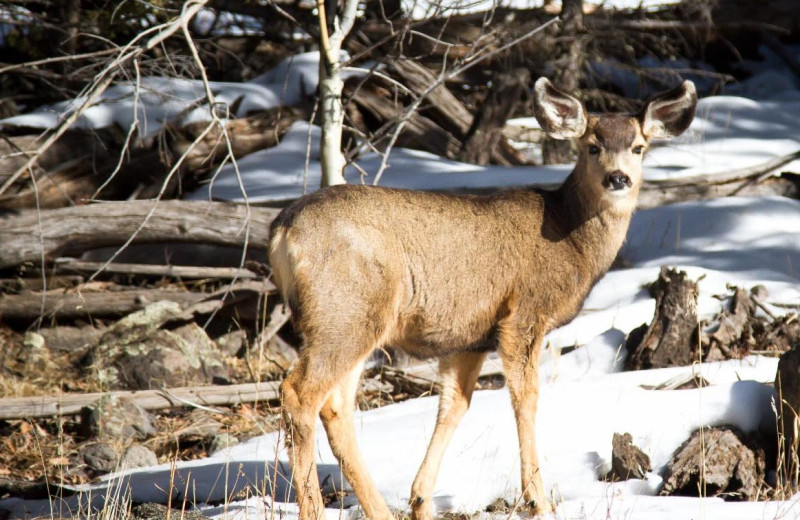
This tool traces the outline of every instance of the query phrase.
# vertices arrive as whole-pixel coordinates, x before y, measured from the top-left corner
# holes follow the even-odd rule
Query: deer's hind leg
[[[317,416],[322,419],[333,451],[339,461],[345,476],[353,487],[360,502],[371,519],[382,520],[391,518],[387,506],[369,477],[354,439],[353,411],[355,395],[364,360],[381,342],[382,334],[378,326],[369,327],[365,325],[349,326],[354,322],[341,315],[339,320],[330,322],[317,329],[308,326],[304,345],[298,361],[282,384],[282,402],[293,483],[300,510],[300,520],[318,520],[324,517],[324,509],[315,460],[315,433]]]
[[[412,516],[413,520],[429,520],[433,518],[433,510],[432,497],[436,479],[445,450],[457,426],[468,409],[476,382],[486,354],[482,352],[466,352],[442,358],[439,363],[441,393],[439,399],[439,409],[435,428],[425,457],[412,486],[411,495]]]
[[[325,380],[314,380],[308,377],[309,369],[309,359],[303,355],[281,385],[282,411],[287,435],[286,440],[289,451],[289,461],[292,472],[292,481],[300,511],[300,520],[319,520],[324,518],[324,509],[314,455],[315,449],[315,439],[316,419],[326,396],[333,383]]]
[[[356,394],[361,373],[363,369],[363,362],[359,362],[339,383],[330,394],[321,411],[320,415],[325,427],[331,449],[338,460],[343,474],[353,489],[364,511],[366,517],[372,520],[389,520],[393,518],[383,498],[368,472],[355,439],[354,420],[353,414]]]

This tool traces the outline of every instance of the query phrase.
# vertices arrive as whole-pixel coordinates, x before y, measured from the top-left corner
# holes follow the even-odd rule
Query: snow
[[[653,318],[654,302],[642,287],[656,279],[661,265],[677,266],[700,284],[699,313],[705,318],[719,311],[730,284],[746,288],[761,284],[770,292],[766,303],[800,303],[800,201],[777,197],[746,198],[734,197],[641,210],[635,215],[622,254],[631,267],[608,273],[593,289],[577,319],[549,335],[542,363],[537,439],[545,484],[559,506],[550,519],[753,519],[800,518],[800,494],[782,502],[728,503],[712,498],[658,497],[659,473],[675,449],[697,428],[731,423],[745,431],[775,431],[774,392],[769,384],[774,378],[778,360],[755,355],[739,360],[647,371],[621,372],[622,346],[627,332]],[[172,504],[197,503],[207,515],[222,519],[296,518],[297,509],[287,482],[288,459],[281,432],[263,435],[200,460],[121,472],[93,484],[74,488],[78,495],[50,502],[11,498],[0,500],[0,510],[8,510],[13,518],[51,512],[50,508],[100,506],[110,497],[126,495],[135,502],[166,501],[166,490],[173,489]],[[764,99],[724,96],[702,99],[697,118],[686,136],[653,149],[646,161],[646,179],[667,179],[747,167],[800,150],[800,94],[787,89]],[[493,515],[480,512],[499,496],[514,502],[519,496],[519,466],[516,430],[507,390],[479,391],[447,450],[433,497],[439,510],[466,512],[485,519]],[[379,489],[392,507],[406,512],[410,486],[425,450],[436,418],[437,398],[431,396],[356,414],[358,443]],[[319,185],[318,128],[297,122],[279,145],[237,161],[250,203],[293,199]],[[381,184],[419,189],[448,189],[560,183],[569,168],[506,168],[466,165],[413,150],[395,149]],[[116,86],[82,118],[81,125],[130,124],[135,112],[150,133],[184,113],[189,101],[203,97],[198,83],[142,78],[141,106],[134,111],[131,85]],[[213,83],[219,99],[229,103],[244,95],[240,113],[297,99],[316,85],[316,56],[301,55],[247,84]],[[611,484],[599,480],[610,468],[611,436],[616,432],[631,432],[635,444],[649,455],[655,469],[644,479]],[[189,198],[241,200],[241,188],[229,169],[223,169],[209,186]],[[342,476],[319,425],[317,458],[322,482],[341,488]],[[70,108],[65,104],[2,121],[0,125],[51,126]],[[671,390],[694,375],[702,375],[712,386],[693,390]],[[377,171],[381,157],[367,153],[358,164],[372,176]],[[330,508],[326,513],[329,520],[356,517],[355,508]],[[354,168],[345,173],[350,182],[362,181]],[[184,117],[203,119],[202,108]],[[304,164],[308,146],[311,151],[307,176]],[[797,161],[784,168],[797,171]],[[753,78],[763,82],[765,70]]]

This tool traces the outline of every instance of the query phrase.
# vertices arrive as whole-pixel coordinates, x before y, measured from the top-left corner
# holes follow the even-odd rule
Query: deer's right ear
[[[654,138],[670,138],[679,135],[689,127],[694,117],[697,104],[697,96],[694,84],[686,79],[680,86],[649,101],[640,116],[643,134],[649,139]]]
[[[551,137],[557,139],[567,139],[580,137],[585,133],[588,121],[587,113],[585,107],[581,101],[557,88],[547,79],[547,78],[543,77],[537,80],[534,87],[534,95],[535,105],[534,110],[535,116],[544,131]]]

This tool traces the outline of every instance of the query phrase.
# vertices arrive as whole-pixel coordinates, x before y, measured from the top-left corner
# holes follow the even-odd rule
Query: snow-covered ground
[[[800,518],[800,495],[783,502],[727,503],[717,499],[655,497],[662,479],[658,475],[672,453],[694,428],[730,423],[746,431],[774,427],[772,382],[778,360],[762,357],[668,369],[620,373],[624,335],[652,318],[654,303],[642,286],[656,279],[660,265],[675,265],[700,281],[700,313],[708,317],[725,304],[714,296],[728,294],[727,283],[747,288],[760,283],[770,292],[766,302],[800,304],[800,201],[776,197],[719,199],[706,202],[676,204],[636,213],[622,254],[631,267],[609,273],[594,288],[577,319],[549,335],[550,347],[544,356],[537,435],[545,484],[559,506],[551,519],[705,519],[736,520]],[[287,482],[287,455],[279,432],[255,438],[202,460],[130,471],[78,489],[80,495],[50,502],[15,499],[0,500],[0,507],[20,518],[27,511],[58,514],[59,507],[106,503],[110,496],[125,496],[134,501],[166,501],[166,490],[173,489],[172,505],[185,499],[197,504],[225,504],[203,507],[208,516],[227,519],[292,518],[297,514]],[[653,149],[646,160],[647,179],[694,175],[750,166],[800,150],[800,95],[789,82],[769,99],[723,96],[701,100],[697,119],[685,137]],[[499,496],[514,502],[519,495],[517,439],[507,390],[476,392],[473,403],[449,446],[436,487],[435,501],[439,509],[478,514]],[[437,397],[413,400],[358,414],[356,420],[359,443],[377,484],[391,506],[406,512],[410,486],[435,423]],[[298,122],[278,146],[241,159],[238,164],[250,202],[292,199],[319,185],[318,129]],[[381,184],[419,189],[554,184],[564,178],[569,168],[486,168],[452,162],[421,152],[397,149]],[[203,95],[196,85],[182,82],[168,85],[155,82],[146,108],[133,109],[131,91],[114,90],[127,105],[102,103],[82,121],[89,126],[132,121],[134,112],[151,130],[180,113],[187,103]],[[244,85],[214,84],[220,99],[231,101],[244,94],[246,107],[267,107],[314,89],[315,60],[296,56],[289,82],[276,72]],[[614,432],[628,432],[652,460],[654,470],[645,479],[609,484],[598,479],[610,469],[611,438]],[[241,199],[241,190],[232,169],[223,169],[211,187],[196,192],[191,198]],[[326,485],[341,487],[341,474],[319,426],[317,460]],[[67,107],[60,106],[0,123],[50,126]],[[699,372],[712,386],[694,390],[657,390],[665,384]],[[374,175],[381,158],[371,154],[359,161],[362,168]],[[356,508],[328,509],[329,519],[354,517]],[[312,151],[307,179],[304,168],[309,131]],[[346,174],[351,183],[362,180],[353,168]],[[186,95],[176,106],[159,102]],[[581,347],[561,355],[559,349],[575,345]],[[242,489],[257,490],[241,499]],[[797,171],[797,162],[784,167]]]

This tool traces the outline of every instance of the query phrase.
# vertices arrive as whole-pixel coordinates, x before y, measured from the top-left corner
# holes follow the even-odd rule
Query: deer
[[[320,520],[325,514],[314,457],[316,420],[319,415],[334,455],[368,519],[389,520],[393,518],[356,445],[354,423],[355,398],[362,369],[372,352],[388,345],[413,357],[438,359],[440,395],[436,423],[426,454],[411,487],[410,506],[413,520],[433,519],[433,489],[447,444],[468,408],[484,358],[493,350],[500,356],[515,417],[519,442],[522,500],[533,516],[552,512],[539,467],[535,434],[539,387],[538,366],[545,334],[575,318],[591,288],[609,269],[625,239],[642,182],[644,152],[651,140],[672,138],[686,131],[694,117],[698,94],[690,80],[648,101],[638,114],[589,114],[583,102],[542,77],[534,83],[534,114],[544,132],[552,138],[573,140],[578,152],[574,168],[558,190],[514,189],[487,195],[452,194],[357,185],[332,186],[309,194],[286,207],[271,224],[268,253],[275,283],[292,313],[292,320],[303,341],[299,357],[281,385],[282,410],[293,483],[301,520]]]

